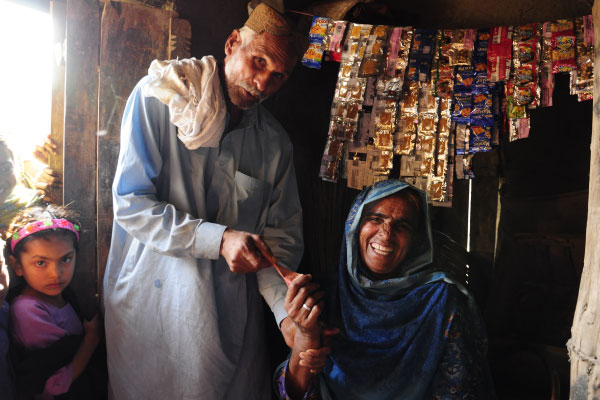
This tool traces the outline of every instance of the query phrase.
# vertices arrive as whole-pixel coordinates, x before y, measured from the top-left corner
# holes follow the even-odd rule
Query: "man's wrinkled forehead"
[[[259,35],[255,36],[249,47],[253,53],[259,54],[267,58],[272,62],[280,65],[286,73],[291,74],[292,71],[297,60],[297,56],[292,46],[286,38],[274,36],[266,32]]]

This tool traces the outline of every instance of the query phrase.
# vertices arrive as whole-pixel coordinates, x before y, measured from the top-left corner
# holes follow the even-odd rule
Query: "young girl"
[[[66,298],[67,292],[63,292],[73,278],[80,230],[76,215],[65,207],[49,205],[41,207],[32,207],[20,212],[8,228],[8,237],[5,249],[5,255],[16,276],[24,279],[22,291],[12,302],[10,310],[11,324],[10,331],[15,349],[13,358],[19,396],[40,399],[52,399],[56,396],[69,392],[73,394],[71,384],[76,382],[86,367],[99,342],[100,334],[100,323],[97,314],[91,321],[82,323],[75,310]],[[82,398],[74,394],[72,398]]]

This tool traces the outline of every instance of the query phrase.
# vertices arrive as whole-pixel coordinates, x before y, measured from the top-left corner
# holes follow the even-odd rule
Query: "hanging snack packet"
[[[374,143],[376,149],[393,151],[394,143],[394,136],[396,117],[396,101],[389,99],[377,99],[374,106],[375,124],[376,130]]]
[[[309,32],[309,36],[310,44],[302,59],[302,64],[311,68],[320,68],[324,50],[323,47],[323,43],[327,30],[329,19],[324,17],[319,17],[315,16],[313,19],[311,28]]]
[[[454,68],[450,65],[449,56],[449,52],[451,48],[451,36],[447,30],[438,30],[436,38],[436,49],[434,53],[434,58],[432,70],[432,73],[434,85],[434,95],[440,97],[450,97],[452,94],[454,82]]]
[[[455,133],[456,139],[455,145],[456,155],[463,155],[468,153],[468,149],[470,132],[469,125],[465,124],[457,124]]]
[[[413,29],[410,27],[405,27],[403,28],[394,28],[391,36],[390,37],[389,51],[386,74],[391,77],[395,77],[404,80],[406,70],[413,36]]]
[[[473,56],[474,79],[472,89],[472,93],[487,93],[489,92],[488,88],[489,84],[487,76],[487,55],[489,39],[489,29],[482,29],[477,32],[477,39],[475,43],[475,50]]]
[[[397,105],[395,101],[390,99],[381,98],[376,100],[374,107],[375,122],[377,129],[388,130],[394,131],[395,127],[396,113],[396,109]]]
[[[576,43],[577,55],[576,61],[577,67],[576,71],[572,71],[572,77],[571,94],[577,95],[579,101],[589,100],[593,99],[593,61],[594,57],[593,52],[593,26],[591,16],[575,18]]]
[[[469,153],[486,152],[491,151],[491,133],[494,122],[493,118],[490,114],[489,116],[477,116],[472,118],[471,129]]]
[[[540,105],[543,107],[552,106],[552,99],[554,87],[554,76],[552,70],[552,39],[551,24],[547,22],[542,25],[541,51],[540,54],[540,88],[541,94]]]
[[[341,57],[342,62],[360,63],[364,54],[368,39],[368,37],[372,29],[372,25],[366,24],[360,24],[350,23],[348,27],[348,31],[343,45],[343,49]]]
[[[396,66],[398,61],[399,51],[402,44],[402,37],[403,27],[394,27],[392,30],[389,41],[388,54],[385,73],[387,77],[391,78],[395,77],[396,73]]]
[[[454,107],[452,115],[452,120],[458,123],[467,124],[470,122],[470,118],[472,109],[472,104],[473,98],[471,93],[455,93],[454,100]]]
[[[518,91],[515,86],[513,81],[509,80],[505,86],[506,99],[507,109],[506,113],[508,119],[521,119],[527,117],[526,110],[525,106],[519,104],[518,99],[514,98],[519,95]]]
[[[490,34],[491,38],[488,44],[487,63],[488,81],[493,82],[505,81],[509,77],[512,58],[512,27],[496,27],[491,29]]]
[[[431,75],[431,67],[432,65],[436,31],[428,29],[415,29],[412,47],[410,51],[408,65],[408,79],[412,81],[429,82]]]
[[[398,27],[392,29],[390,34],[389,42],[387,46],[387,53],[384,59],[386,65],[384,74],[380,75],[377,81],[377,88],[378,96],[398,100],[402,93],[402,89],[404,82],[404,78],[408,62],[408,54],[410,46],[410,39],[412,36],[412,32],[411,28],[406,28]]]
[[[509,140],[513,141],[526,138],[529,136],[530,126],[530,121],[528,117],[524,118],[514,119],[509,119]]]
[[[402,114],[398,120],[397,127],[394,137],[394,153],[402,155],[408,155],[413,154],[416,137],[418,116],[413,114]]]
[[[460,93],[471,92],[474,79],[474,69],[472,65],[461,65],[456,68],[456,77],[454,87],[454,91]]]
[[[539,92],[537,84],[538,78],[538,69],[537,56],[540,48],[539,45],[538,26],[534,23],[523,25],[514,28],[513,40],[513,72],[511,80],[514,85],[513,104],[519,106],[526,106],[529,108],[536,108],[539,102]]]
[[[447,193],[446,195],[447,187],[447,181],[445,177],[435,177],[429,177],[427,184],[427,189],[428,199],[430,199],[436,206],[435,202],[447,202]]]
[[[566,72],[570,72],[576,68],[575,53],[576,48],[573,22],[569,20],[559,20],[551,24],[552,36],[552,51],[553,73]]]
[[[463,160],[464,178],[467,179],[474,179],[475,177],[472,166],[473,156],[475,155],[471,154],[469,154],[464,156]]]
[[[373,28],[372,33],[368,36],[367,45],[365,51],[364,57],[361,64],[361,69],[359,75],[362,77],[367,77],[379,75],[380,70],[385,54],[389,28],[388,26],[378,25]]]
[[[433,54],[435,46],[435,40],[436,30],[424,30],[422,33],[421,49],[419,65],[419,82],[429,82],[431,78],[431,70],[433,58]]]
[[[471,65],[475,38],[476,34],[476,30],[472,29],[456,29],[451,31],[451,47],[449,50],[449,58],[450,66],[467,65]]]
[[[418,114],[418,106],[420,90],[420,86],[418,82],[411,82],[408,87],[408,89],[403,95],[402,101],[400,104],[400,109],[402,114]]]
[[[328,34],[324,43],[324,47],[327,51],[327,56],[328,60],[339,62],[341,61],[342,47],[342,43],[347,23],[346,21],[330,21],[328,28]]]
[[[488,93],[474,93],[473,96],[473,108],[471,114],[472,116],[477,115],[481,116],[482,115],[492,115],[492,102],[493,104],[492,94]]]
[[[376,149],[383,150],[387,150],[392,151],[394,144],[394,136],[393,132],[384,130],[378,130],[374,139],[374,145]]]

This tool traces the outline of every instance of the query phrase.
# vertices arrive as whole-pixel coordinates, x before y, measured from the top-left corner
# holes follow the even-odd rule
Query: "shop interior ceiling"
[[[309,12],[314,10],[339,9],[351,9],[351,13],[345,16],[349,19],[359,19],[355,22],[385,23],[396,26],[405,26],[409,25],[426,28],[478,28],[554,20],[590,14],[594,0],[419,0],[346,0],[324,1],[304,0],[251,0],[271,3],[278,7],[282,6],[289,10]],[[191,0],[122,0],[122,1],[142,3],[159,8],[169,8],[174,6],[182,12],[192,21],[194,12],[202,13],[206,11],[206,2]],[[48,9],[49,0],[10,0],[40,9]],[[225,8],[238,7],[247,0],[223,0],[219,7]]]
[[[364,13],[373,15],[382,14],[388,16],[390,25],[411,25],[426,28],[479,28],[508,25],[513,25],[531,22],[541,22],[590,14],[594,0],[445,0],[419,0],[415,1],[397,0],[378,0],[358,6],[365,9]]]
[[[355,22],[376,23],[405,26],[410,25],[425,28],[480,28],[507,25],[513,25],[531,22],[541,22],[590,14],[594,0],[434,0],[337,0],[331,1],[283,0],[252,0],[256,2],[264,1],[278,8],[285,7],[286,9],[305,11],[333,18],[342,18],[339,14],[333,15],[339,10],[351,10],[345,17]],[[328,10],[334,14],[324,15]]]

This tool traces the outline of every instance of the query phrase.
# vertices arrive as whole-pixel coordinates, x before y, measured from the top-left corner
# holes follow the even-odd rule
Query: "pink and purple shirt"
[[[14,299],[10,307],[11,329],[11,339],[26,349],[40,349],[45,348],[67,335],[78,335],[83,333],[83,326],[72,306],[68,303],[61,308],[56,307],[41,300],[27,295],[20,295]],[[57,370],[47,381],[43,392],[35,398],[38,400],[49,400],[68,391],[72,381],[72,363]]]

